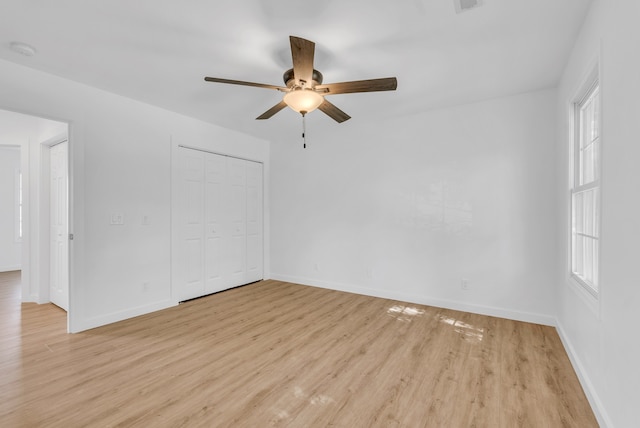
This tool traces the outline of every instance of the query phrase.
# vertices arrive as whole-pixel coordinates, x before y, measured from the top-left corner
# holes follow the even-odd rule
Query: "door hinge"
[[[74,238],[74,236],[71,232],[69,235],[69,240],[73,240]]]

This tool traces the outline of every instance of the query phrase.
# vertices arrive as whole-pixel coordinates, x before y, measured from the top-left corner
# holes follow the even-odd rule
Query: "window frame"
[[[569,215],[569,276],[591,297],[598,300],[600,293],[600,258],[601,224],[602,191],[601,184],[602,162],[602,90],[597,66],[592,72],[581,87],[572,103],[572,124],[570,168]],[[582,113],[583,108],[597,93],[598,103],[594,113],[597,126],[597,142],[592,144],[597,144],[594,156],[598,159],[594,161],[593,180],[586,183],[581,182],[584,169],[581,152],[584,148],[582,142],[582,131],[584,123]],[[576,195],[581,194],[585,195],[591,191],[596,199],[593,203],[593,214],[590,218],[594,233],[591,235],[576,231]],[[579,232],[583,239],[591,239],[595,241],[591,261],[591,267],[593,282],[588,281],[575,269],[577,256],[576,245],[576,236]],[[587,218],[583,213],[582,220]],[[584,212],[584,202],[582,212]]]
[[[23,235],[24,206],[23,195],[23,177],[20,169],[16,167],[14,175],[14,236],[16,242],[21,242]]]

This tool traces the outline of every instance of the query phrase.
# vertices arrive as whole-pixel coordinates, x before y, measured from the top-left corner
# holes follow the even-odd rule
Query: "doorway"
[[[66,298],[58,299],[56,304],[69,312],[69,267],[70,261],[68,241],[69,214],[69,145],[68,141],[69,127],[67,123],[0,109],[0,146],[16,146],[20,153],[19,174],[21,186],[20,195],[21,206],[16,211],[16,223],[20,225],[20,240],[21,248],[16,269],[21,271],[21,302],[49,303],[56,300],[51,286],[56,283],[56,289],[66,293]],[[56,158],[57,184],[59,190],[55,190],[57,201],[54,205],[51,201],[53,179],[50,174],[54,169],[50,161],[52,157]],[[55,228],[51,211],[53,205],[59,213],[57,223],[61,228]],[[54,246],[53,234],[54,230],[59,238],[58,246]],[[64,141],[64,146],[53,149]],[[55,272],[56,281],[51,276]]]

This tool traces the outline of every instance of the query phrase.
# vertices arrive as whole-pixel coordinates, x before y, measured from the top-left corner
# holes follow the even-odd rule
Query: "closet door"
[[[246,277],[245,279],[247,283],[257,281],[263,279],[263,165],[260,163],[248,161],[246,163],[246,262]]]
[[[230,236],[227,256],[230,280],[232,286],[246,284],[246,167],[247,161],[234,158],[228,158],[229,172],[229,189],[230,193],[229,208],[229,216]]]
[[[179,300],[185,300],[197,297],[205,294],[204,279],[204,265],[205,249],[203,231],[204,233],[204,215],[205,161],[206,153],[197,151],[182,149],[181,187],[182,191],[178,196],[180,200],[180,207],[179,214],[181,218],[180,224],[181,230],[177,253],[179,264],[176,268],[182,271],[179,295]]]
[[[225,239],[229,232],[227,223],[226,208],[228,203],[226,193],[227,159],[221,156],[205,153],[206,176],[205,191],[205,215],[206,223],[204,229],[205,240],[204,255],[205,295],[226,289],[229,282],[224,279],[224,255]]]
[[[174,264],[175,283],[178,289],[177,296],[180,301],[197,297],[263,279],[263,191],[262,164],[180,147],[180,171],[176,175],[180,181],[176,187],[175,217],[177,221]]]

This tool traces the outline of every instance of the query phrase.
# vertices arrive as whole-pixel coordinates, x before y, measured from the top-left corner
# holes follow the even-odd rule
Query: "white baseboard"
[[[270,277],[271,279],[328,289],[370,296],[396,300],[455,310],[502,318],[551,326],[556,326],[555,318],[549,315],[510,310],[509,309],[465,303],[451,300],[434,298],[427,296],[396,292],[389,290],[385,290],[373,289],[354,285],[323,281],[307,278],[271,273]]]
[[[76,333],[127,319],[146,314],[171,307],[177,304],[169,299],[125,310],[82,320],[77,323],[80,325],[70,326],[70,333]]]
[[[596,390],[591,381],[589,376],[574,349],[559,320],[556,320],[556,328],[576,374],[594,413],[598,422],[602,428],[612,428],[613,424],[610,419],[601,400],[598,395]]]

